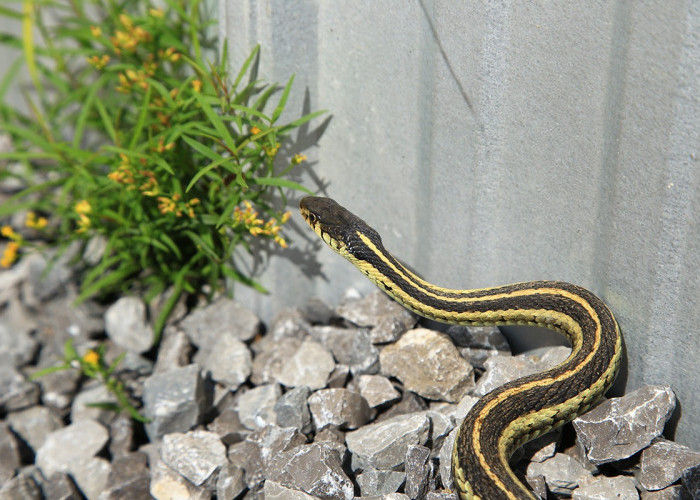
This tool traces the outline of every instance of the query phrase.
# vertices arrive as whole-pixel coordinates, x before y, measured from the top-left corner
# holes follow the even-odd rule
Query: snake
[[[594,406],[612,385],[619,370],[622,350],[622,338],[618,324],[608,306],[598,297],[583,287],[560,281],[532,281],[493,287],[461,290],[436,286],[419,277],[384,248],[379,233],[360,218],[330,198],[308,195],[300,200],[300,211],[304,220],[327,245],[349,261],[381,289],[406,308],[425,318],[451,324],[483,326],[490,325],[531,325],[555,330],[567,338],[571,346],[571,352],[567,359],[551,369],[506,383],[483,396],[469,411],[456,432],[452,456],[454,487],[461,500],[535,499],[533,492],[518,478],[509,464],[510,456],[523,444],[572,420]]]

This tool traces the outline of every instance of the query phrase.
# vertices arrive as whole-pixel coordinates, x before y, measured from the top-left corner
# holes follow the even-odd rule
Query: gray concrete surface
[[[590,287],[611,305],[625,332],[629,369],[622,379],[629,391],[647,383],[671,385],[681,401],[677,440],[700,449],[700,293],[700,164],[700,4],[699,0],[563,2],[513,0],[464,2],[419,0],[363,1],[220,1],[220,31],[228,38],[232,64],[238,66],[253,45],[262,43],[260,77],[282,82],[296,72],[296,86],[288,117],[298,116],[305,107],[328,109],[332,116],[319,140],[310,129],[299,136],[295,147],[310,156],[304,184],[320,193],[330,195],[374,225],[382,234],[387,247],[431,281],[447,286],[472,287],[535,279],[562,279]],[[236,297],[268,317],[278,307],[300,304],[313,295],[334,302],[351,286],[367,292],[372,287],[353,267],[316,242],[297,216],[292,248],[262,263],[262,282],[273,292],[264,298],[239,287]]]

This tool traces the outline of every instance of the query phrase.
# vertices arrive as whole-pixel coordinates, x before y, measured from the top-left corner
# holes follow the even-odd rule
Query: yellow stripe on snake
[[[351,262],[374,283],[402,305],[424,317],[447,323],[470,325],[530,325],[550,328],[566,336],[572,347],[570,356],[555,368],[510,382],[485,395],[469,412],[459,428],[453,452],[452,467],[456,489],[461,499],[500,500],[534,499],[533,493],[516,477],[508,462],[511,455],[522,444],[568,422],[591,408],[613,383],[619,368],[622,347],[619,327],[611,312],[601,299],[585,289],[568,283],[552,281],[535,281],[481,289],[456,290],[435,286],[421,279],[405,267],[383,247],[379,234],[362,220],[329,198],[307,197],[300,201],[301,214],[309,225],[331,248]]]

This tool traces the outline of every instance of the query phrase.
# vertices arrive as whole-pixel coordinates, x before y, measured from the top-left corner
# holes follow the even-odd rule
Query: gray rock
[[[561,427],[554,432],[550,432],[524,444],[523,449],[527,451],[526,455],[530,456],[530,460],[534,462],[542,462],[554,456],[556,452],[558,442],[561,436]],[[578,462],[579,457],[572,455]],[[585,457],[583,457],[583,461],[585,461]],[[582,463],[585,467],[586,464]]]
[[[292,489],[284,486],[274,481],[268,480],[264,483],[263,492],[265,500],[314,500],[318,498],[298,490]]]
[[[409,445],[407,450],[405,463],[406,479],[405,493],[412,499],[422,500],[427,493],[432,469],[429,459],[431,452],[429,448],[423,446]]]
[[[668,487],[661,490],[648,492],[647,491],[643,491],[641,496],[642,500],[697,500],[697,498],[693,498],[685,487],[681,485],[674,485],[669,487]]]
[[[424,413],[414,415],[402,415],[377,423],[364,426],[354,431],[348,432],[346,436],[346,444],[352,455],[352,464],[353,470],[360,468],[393,469],[404,463],[407,449],[411,445],[424,445],[429,437],[430,421]]]
[[[118,414],[110,424],[109,427],[110,440],[109,447],[110,454],[115,460],[130,454],[132,448],[134,433],[134,422],[127,413],[123,412]]]
[[[186,334],[179,328],[172,326],[167,326],[164,330],[163,335],[158,350],[158,354],[154,368],[154,372],[163,372],[188,365],[192,347]]]
[[[548,495],[548,490],[545,478],[541,474],[536,476],[526,476],[525,481],[530,487],[537,498],[542,499],[547,499]]]
[[[39,399],[39,387],[34,383],[27,380],[24,375],[8,365],[0,365],[0,413],[16,411],[28,408],[38,403]]]
[[[21,472],[10,479],[3,478],[0,482],[0,498],[4,500],[43,500],[44,497],[40,486],[36,481],[32,474]]]
[[[201,346],[194,359],[211,377],[215,381],[225,385],[231,390],[235,390],[248,379],[252,370],[252,357],[247,345],[229,333],[223,335],[213,344]]]
[[[388,378],[380,375],[360,375],[357,380],[357,384],[361,395],[366,399],[371,408],[376,408],[386,404],[392,403],[399,400],[401,396],[399,392],[394,387]]]
[[[21,461],[19,445],[7,422],[0,422],[0,483],[4,483],[10,479],[15,475],[15,471],[20,467]]]
[[[212,492],[203,487],[197,487],[177,472],[164,463],[161,459],[152,457],[149,461],[151,473],[151,478],[149,492],[152,497],[157,500],[171,500],[175,499],[202,500],[209,500],[212,496]]]
[[[7,421],[14,432],[36,453],[43,444],[47,436],[52,432],[64,426],[63,422],[55,413],[48,408],[43,406],[34,406],[25,410],[8,414]]]
[[[337,451],[324,443],[314,443],[298,446],[284,452],[278,453],[271,458],[267,471],[267,479],[277,482],[284,486],[294,489],[303,491],[310,495],[323,499],[342,499],[349,500],[353,499],[354,493],[353,484],[343,471],[341,458]]]
[[[527,475],[531,477],[540,475],[544,476],[547,484],[552,492],[562,494],[568,495],[582,483],[593,477],[591,473],[580,463],[570,456],[562,453],[557,453],[552,457],[541,462],[531,462],[527,468]]]
[[[89,500],[97,500],[100,495],[106,489],[111,469],[111,463],[102,457],[91,457],[82,459],[70,466],[70,474],[73,479],[84,496]]]
[[[430,445],[434,451],[431,454],[431,458],[437,457],[442,446],[442,444],[455,427],[455,421],[450,417],[437,411],[432,410],[428,410],[424,413],[430,419],[431,425],[429,440]]]
[[[98,500],[124,500],[146,498],[150,498],[150,475],[146,476],[138,477],[121,484],[112,486],[100,493]]]
[[[438,469],[442,484],[447,488],[451,488],[454,483],[454,479],[451,468],[453,451],[455,438],[458,431],[458,427],[455,427],[444,440],[440,448],[438,457],[439,465]]]
[[[622,397],[605,401],[592,410],[574,420],[573,424],[578,438],[585,448],[588,460],[597,465],[629,457],[649,445],[655,437],[660,436],[675,407],[676,397],[670,388],[661,386],[646,386]]]
[[[89,300],[84,301],[76,305],[77,291],[75,285],[70,285],[62,296],[55,298],[41,306],[42,314],[36,318],[38,325],[38,337],[43,340],[45,348],[47,341],[57,342],[57,348],[62,349],[65,341],[69,338],[80,340],[101,336],[105,330],[104,308]]]
[[[276,424],[282,427],[292,427],[303,433],[308,433],[312,430],[311,417],[307,401],[311,393],[310,389],[305,386],[299,386],[288,391],[277,400],[274,406],[274,411],[276,415]]]
[[[83,497],[75,483],[70,477],[70,476],[64,473],[56,472],[50,476],[41,483],[41,487],[44,494],[44,499],[59,500],[71,500],[82,499]]]
[[[199,368],[195,363],[185,367],[155,374],[147,378],[144,383],[143,404],[143,412],[152,422],[145,424],[145,429],[151,441],[158,441],[163,435],[173,432],[185,432],[191,429],[199,423],[202,415],[208,408],[208,400],[203,381]]]
[[[650,446],[642,451],[640,462],[640,467],[636,474],[637,479],[646,490],[659,490],[665,488],[680,479],[683,471],[691,467],[700,465],[700,453],[692,450],[685,446],[657,437]]]
[[[242,468],[244,472],[244,482],[248,488],[253,489],[260,485],[265,478],[264,472],[265,468],[262,457],[261,449],[258,443],[253,442],[246,440],[231,445],[228,449],[228,459],[232,465]]]
[[[37,349],[37,342],[30,336],[30,332],[36,328],[36,322],[30,319],[18,299],[12,299],[0,317],[0,359],[14,367],[19,368],[30,362],[35,356]]]
[[[135,492],[143,487],[142,480],[146,478],[145,493],[148,494],[148,480],[150,480],[150,473],[148,467],[148,458],[146,454],[142,452],[131,452],[113,460],[108,480],[109,494],[104,496],[112,498],[121,493],[118,492]],[[129,498],[140,498],[138,496]]]
[[[315,428],[319,430],[327,426],[333,426],[345,429],[355,429],[370,421],[371,411],[366,399],[359,394],[346,389],[323,389],[315,392],[308,398],[308,404],[313,420]]]
[[[161,447],[161,459],[169,466],[195,485],[200,486],[212,476],[227,461],[226,448],[217,435],[207,431],[196,430],[185,433],[172,433],[164,435]]]
[[[322,300],[317,298],[310,298],[303,308],[303,312],[308,321],[315,324],[329,324],[335,315],[335,312],[332,307]]]
[[[256,354],[253,361],[251,381],[257,385],[269,383],[277,381],[283,365],[286,361],[292,357],[302,344],[302,340],[294,338],[283,338],[276,342],[268,341],[261,341],[253,345]]]
[[[700,498],[700,466],[696,466],[687,469],[683,472],[681,480],[682,484],[690,495],[694,500]]]
[[[180,326],[190,339],[193,344],[199,348],[216,345],[220,337],[231,336],[242,341],[247,341],[252,339],[261,332],[262,325],[260,319],[249,310],[233,300],[221,297],[210,304],[191,313],[182,321]]]
[[[322,388],[326,386],[330,374],[335,367],[335,363],[330,352],[314,340],[308,339],[303,341],[299,348],[290,358],[283,360],[280,371],[277,377],[278,382],[288,387],[307,386],[313,390]],[[308,361],[313,359],[313,363]]]
[[[378,373],[379,367],[379,352],[372,342],[368,330],[364,329],[352,329],[327,326],[319,326],[311,328],[310,335],[327,349],[331,351],[335,359],[339,364],[346,365],[354,375]]]
[[[98,407],[88,406],[97,403],[105,403],[116,404],[118,399],[108,390],[104,384],[96,382],[84,387],[75,397],[71,406],[71,421],[74,422],[86,418],[95,420],[106,426],[110,425],[117,415],[114,411]]]
[[[269,467],[271,460],[280,453],[281,453],[306,443],[306,437],[293,428],[289,427],[284,428],[273,425],[269,425],[252,433],[245,440],[258,446],[260,457],[265,467]]]
[[[208,430],[217,434],[224,444],[229,445],[242,441],[251,432],[241,422],[237,412],[234,408],[230,407],[222,410],[207,427]]]
[[[362,472],[356,476],[356,479],[362,495],[368,497],[384,495],[396,492],[403,485],[406,480],[406,473],[397,471],[371,469]]]
[[[349,367],[345,365],[336,364],[334,369],[329,376],[327,386],[329,388],[343,388],[347,385],[348,378],[350,371]]]
[[[466,395],[474,386],[474,372],[472,367],[459,353],[450,340],[445,334],[422,328],[418,328],[405,333],[398,342],[385,346],[380,355],[381,367],[383,374],[396,377],[403,382],[406,388],[426,398],[443,401],[456,402]]]
[[[152,346],[154,338],[153,330],[146,320],[146,306],[142,300],[136,297],[122,297],[109,307],[105,314],[105,327],[108,337],[118,346],[130,352],[141,353],[148,351]]]
[[[639,494],[632,478],[623,476],[611,477],[601,476],[590,478],[583,484],[573,492],[572,500],[602,500],[606,499],[635,500],[639,500]]]
[[[428,492],[425,498],[427,500],[458,500],[456,492],[452,490],[442,490],[438,491],[434,491]]]
[[[61,294],[65,290],[66,286],[74,275],[69,262],[80,252],[80,242],[75,241],[65,249],[61,255],[55,257],[55,251],[50,251],[50,256],[46,254],[39,254],[30,261],[28,279],[25,283],[24,298],[33,305],[46,301]]]
[[[448,328],[446,332],[458,349],[461,355],[471,363],[475,368],[484,369],[484,364],[487,359],[493,356],[500,355],[510,355],[510,347],[507,340],[498,327],[494,326],[484,326],[480,327],[455,325]]]
[[[106,428],[97,422],[89,419],[84,419],[62,428],[54,431],[47,435],[43,444],[36,454],[36,464],[41,470],[45,477],[50,477],[54,472],[73,473],[78,469],[84,467],[85,462],[92,458],[105,447],[109,438]]]
[[[77,389],[81,376],[80,371],[71,369],[56,372],[45,375],[35,380],[41,389],[42,399],[43,404],[57,410],[61,413],[71,406],[73,397]],[[61,363],[56,358],[50,365]],[[48,364],[40,363],[41,368],[49,365]]]
[[[281,390],[278,384],[268,384],[256,387],[244,393],[238,398],[237,407],[239,418],[242,424],[249,429],[254,430],[276,423],[277,417],[274,408],[277,401],[281,394]]]
[[[310,330],[311,326],[303,312],[295,308],[287,308],[282,310],[274,317],[266,334],[267,337],[274,341],[284,338],[296,338],[302,340],[306,337]]]
[[[489,358],[484,361],[485,372],[478,381],[472,393],[477,396],[482,396],[512,380],[553,368],[567,358],[571,349],[564,346],[557,346],[538,350],[536,354],[528,353],[512,356],[505,356],[497,355]]]
[[[244,479],[244,472],[242,468],[226,462],[220,469],[216,484],[216,488],[217,498],[222,499],[232,499],[236,498],[247,488]]]
[[[456,407],[451,414],[455,419],[461,423],[461,420],[463,420],[474,405],[478,402],[479,398],[469,395],[467,395],[461,399],[458,403]]]
[[[423,399],[412,392],[408,390],[404,390],[403,392],[401,401],[393,405],[388,409],[379,415],[377,422],[384,421],[400,415],[411,414],[427,410],[428,406]]]
[[[344,304],[337,308],[338,315],[358,326],[371,328],[370,335],[374,343],[380,343],[393,342],[416,324],[418,317],[397,303],[381,292],[377,291],[362,299]]]

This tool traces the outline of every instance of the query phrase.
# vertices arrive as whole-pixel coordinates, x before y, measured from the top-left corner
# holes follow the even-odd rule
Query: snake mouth
[[[337,222],[338,215],[343,213],[346,210],[332,200],[328,198],[308,196],[300,200],[300,212],[304,220],[323,241],[336,251],[342,250],[345,246],[344,239],[341,233],[344,225]]]

